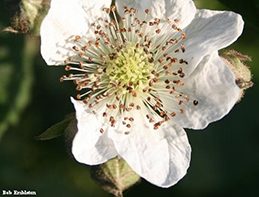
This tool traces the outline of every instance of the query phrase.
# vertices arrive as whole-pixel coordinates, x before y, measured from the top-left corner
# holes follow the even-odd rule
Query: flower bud
[[[243,63],[246,61],[251,61],[251,59],[249,56],[245,55],[233,50],[227,50],[229,51],[224,51],[221,55],[221,57],[226,63],[233,72],[235,76],[236,82],[236,83],[240,89],[240,95],[239,102],[244,95],[244,91],[249,88],[253,86],[253,82],[251,81],[252,77],[252,75],[250,69]]]
[[[126,161],[121,158],[115,158],[110,160],[103,164],[97,166],[93,166],[91,169],[91,173],[92,177],[102,188],[108,192],[113,194],[118,197],[122,197],[123,195],[123,191],[129,188],[139,181],[140,177],[134,172],[126,162]]]
[[[18,1],[10,0],[6,0],[6,6],[11,18],[11,27],[7,27],[4,29],[6,32],[17,33],[22,33],[35,35],[39,35],[41,23],[48,11],[50,7],[50,0],[22,0]]]

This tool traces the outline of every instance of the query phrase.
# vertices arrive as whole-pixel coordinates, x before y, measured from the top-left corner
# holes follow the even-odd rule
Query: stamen
[[[134,8],[128,8],[124,5],[124,16],[118,18],[116,14],[117,7],[113,5],[109,8],[103,8],[104,14],[91,24],[92,34],[92,40],[85,40],[84,36],[76,35],[71,38],[74,44],[70,50],[75,54],[64,61],[66,71],[71,71],[76,73],[61,77],[60,81],[72,80],[77,85],[75,90],[84,92],[77,95],[77,99],[81,99],[85,103],[86,107],[91,108],[92,113],[97,113],[106,106],[103,112],[101,111],[102,117],[109,120],[109,125],[112,127],[119,123],[125,126],[124,134],[129,135],[134,124],[134,113],[145,113],[149,123],[153,124],[154,130],[159,129],[159,127],[173,117],[179,114],[183,114],[185,105],[191,99],[188,95],[178,91],[179,86],[184,86],[185,68],[188,64],[187,60],[177,58],[177,53],[183,54],[186,50],[183,42],[186,38],[186,34],[177,25],[179,19],[170,20],[166,19],[153,18],[149,9],[145,9],[145,18],[142,22],[137,16],[138,10]],[[163,98],[172,100],[173,109],[163,103]],[[198,106],[198,100],[193,100],[193,105]],[[100,133],[104,133],[104,129],[100,127]],[[171,27],[171,33],[165,31]]]

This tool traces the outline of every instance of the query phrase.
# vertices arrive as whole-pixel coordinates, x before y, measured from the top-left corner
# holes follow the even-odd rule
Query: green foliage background
[[[76,162],[69,153],[69,143],[65,142],[63,137],[48,141],[37,141],[33,139],[52,125],[62,120],[68,114],[74,111],[69,97],[76,94],[72,83],[59,83],[59,78],[64,73],[63,68],[53,67],[48,67],[42,59],[39,52],[40,43],[38,38],[34,38],[22,35],[8,34],[1,31],[0,36],[0,162],[0,190],[33,190],[37,192],[37,196],[86,196],[101,197],[110,196],[91,180],[88,166],[82,165]],[[189,140],[193,149],[191,165],[185,178],[180,181],[177,185],[168,189],[162,189],[143,181],[126,192],[126,196],[150,196],[212,197],[221,196],[250,197],[259,195],[258,183],[259,169],[259,104],[258,100],[259,92],[258,86],[259,82],[259,36],[259,0],[195,0],[197,7],[224,10],[231,10],[242,14],[246,24],[243,34],[236,43],[229,47],[252,57],[253,61],[248,63],[253,73],[254,87],[248,90],[243,100],[235,106],[229,115],[219,122],[211,124],[204,131],[196,131],[188,130]],[[9,25],[7,12],[4,8],[4,1],[0,1],[0,30]]]

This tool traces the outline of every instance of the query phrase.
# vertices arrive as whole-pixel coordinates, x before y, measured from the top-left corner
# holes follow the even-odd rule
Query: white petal
[[[102,118],[99,116],[85,110],[84,104],[80,101],[77,101],[71,98],[72,103],[73,102],[76,112],[77,123],[78,131],[73,141],[72,148],[72,152],[75,158],[78,162],[90,165],[95,165],[103,163],[117,155],[113,142],[107,137],[107,131],[103,134],[100,133],[100,129],[102,126]]]
[[[188,27],[184,30],[186,33],[187,39],[184,41],[186,52],[179,56],[178,55],[178,59],[184,58],[183,59],[189,62],[189,66],[185,67],[185,74],[188,75],[193,72],[198,63],[201,61],[204,56],[227,46],[234,42],[242,33],[244,23],[241,16],[235,13],[231,12],[219,11],[199,10],[196,15],[194,19]]]
[[[71,49],[73,45],[71,41],[74,36],[79,35],[88,35],[89,39],[89,23],[96,20],[96,18],[102,16],[101,8],[105,7],[110,6],[111,0],[97,0],[93,1],[83,0],[51,0],[51,7],[47,15],[44,19],[41,26],[41,53],[44,59],[48,65],[54,65],[63,64],[65,59],[75,54]]]
[[[211,55],[207,55],[198,66],[191,76],[186,79],[185,84],[182,88],[176,89],[188,95],[191,100],[188,102],[184,102],[184,105],[178,107],[184,109],[184,114],[178,113],[173,119],[176,123],[185,128],[202,129],[208,125],[209,123],[220,119],[227,114],[237,101],[239,97],[240,90],[235,83],[235,78],[233,73],[224,62],[216,53]],[[165,101],[165,105],[169,106],[171,101],[167,100],[162,100]],[[197,106],[193,105],[193,100],[197,100],[199,102]]]
[[[124,135],[119,132],[110,132],[109,135],[113,140],[119,155],[124,158],[134,171],[142,177],[153,184],[163,187],[169,187],[177,183],[186,173],[188,167],[189,167],[191,148],[188,142],[187,134],[180,126],[164,124],[157,130],[153,130],[153,124],[147,123],[142,114],[135,113],[131,134]],[[118,131],[123,130],[119,126]]]
[[[135,8],[139,10],[139,15],[140,19],[144,20],[145,13],[145,9],[149,9],[152,17],[166,20],[168,18],[172,20],[177,19],[179,20],[178,27],[183,28],[187,26],[191,21],[194,17],[196,10],[195,6],[192,0],[118,0],[120,1],[116,1],[116,6],[117,4],[119,14],[122,16],[123,14],[123,6],[128,6],[128,8],[132,8],[131,7]]]

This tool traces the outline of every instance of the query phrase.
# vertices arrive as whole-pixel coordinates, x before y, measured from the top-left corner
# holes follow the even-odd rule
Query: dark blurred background
[[[33,138],[54,124],[64,119],[66,115],[74,111],[69,97],[77,94],[72,83],[59,83],[59,79],[64,73],[63,68],[55,67],[48,67],[42,59],[39,51],[40,43],[38,38],[1,32],[0,37],[0,174],[0,190],[19,190],[36,191],[38,196],[88,196],[98,197],[113,196],[103,191],[90,177],[89,167],[78,163],[69,155],[64,138],[60,137],[49,141],[37,141]],[[187,130],[189,140],[193,148],[191,165],[186,176],[175,186],[168,189],[159,188],[150,184],[144,180],[132,188],[125,192],[125,196],[150,196],[212,197],[221,196],[250,197],[259,196],[258,180],[259,174],[259,90],[258,86],[259,82],[259,36],[259,0],[196,0],[196,7],[223,10],[231,10],[242,14],[245,24],[244,32],[237,42],[229,47],[252,57],[253,61],[247,63],[252,70],[254,86],[246,92],[245,97],[233,109],[230,114],[220,121],[209,125],[204,131]],[[3,1],[0,1],[0,29],[10,25]]]

